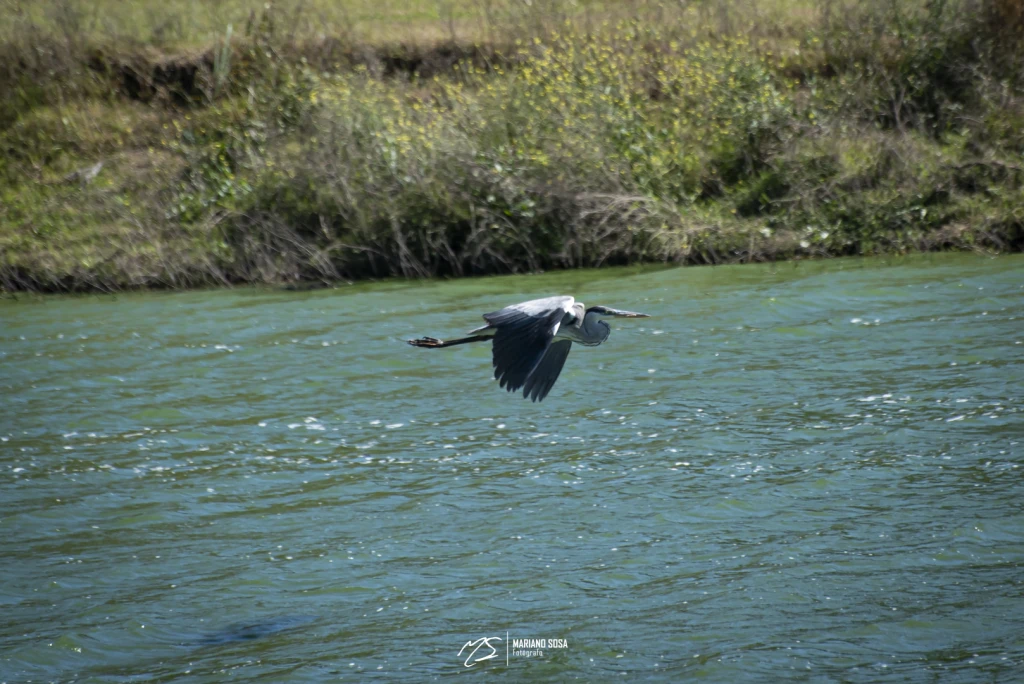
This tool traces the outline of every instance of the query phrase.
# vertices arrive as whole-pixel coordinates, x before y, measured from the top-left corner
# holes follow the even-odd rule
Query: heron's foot
[[[443,341],[432,337],[423,337],[418,339],[408,340],[408,344],[419,347],[435,348],[444,346]]]

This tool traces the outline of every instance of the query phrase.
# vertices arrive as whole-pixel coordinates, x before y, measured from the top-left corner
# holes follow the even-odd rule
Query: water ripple
[[[254,290],[3,301],[0,359],[5,406],[0,424],[0,517],[6,550],[0,681],[46,680],[221,681],[227,674],[268,681],[362,680],[380,673],[412,682],[443,678],[466,669],[457,654],[466,641],[492,635],[568,639],[568,649],[476,666],[506,680],[706,679],[726,682],[805,678],[852,681],[1011,681],[1024,677],[1024,625],[1021,430],[1023,260],[946,255],[894,261],[860,260],[740,267],[582,272],[424,284],[389,283],[305,294]],[[479,313],[524,297],[560,292],[652,313],[650,321],[617,323],[608,344],[574,351],[548,400],[534,405],[495,387],[487,349],[410,350],[403,339],[472,328]]]

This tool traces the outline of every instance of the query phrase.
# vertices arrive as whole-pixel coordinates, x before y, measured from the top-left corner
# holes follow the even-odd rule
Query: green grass
[[[143,44],[181,51],[202,49],[220,40],[229,24],[241,32],[252,17],[262,15],[270,5],[278,23],[293,40],[313,41],[327,37],[340,37],[362,42],[493,41],[508,33],[521,34],[561,24],[566,18],[584,27],[644,14],[660,22],[722,30],[780,34],[801,31],[817,19],[821,7],[813,0],[727,0],[723,2],[671,3],[654,0],[549,0],[543,3],[518,0],[291,0],[268,3],[264,0],[143,0],[135,3],[116,0],[3,0],[0,4],[0,41],[10,42],[26,36],[97,43],[108,42]]]
[[[1011,0],[955,0],[927,4],[822,0],[662,2],[389,2],[249,2],[8,2],[0,5],[0,82],[9,94],[0,104],[0,284],[4,289],[75,290],[398,276],[458,275],[656,261],[699,263],[942,249],[1015,250],[1024,244],[1024,47],[1014,27],[1024,16]],[[84,172],[103,162],[94,179]]]

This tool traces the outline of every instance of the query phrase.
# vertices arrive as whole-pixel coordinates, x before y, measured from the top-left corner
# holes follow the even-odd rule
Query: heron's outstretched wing
[[[553,297],[517,304],[493,313],[485,314],[484,318],[495,331],[492,349],[492,361],[500,386],[514,392],[521,388],[543,357],[559,328],[564,317],[570,314],[575,300],[571,297]]]
[[[575,300],[572,296],[553,296],[514,304],[495,312],[484,314],[483,318],[492,326],[496,326],[516,320],[525,315],[538,318],[547,316],[556,310],[571,314]]]
[[[559,340],[550,344],[547,350],[536,367],[526,380],[524,391],[524,396],[536,402],[544,399],[559,376],[572,345],[571,340]]]

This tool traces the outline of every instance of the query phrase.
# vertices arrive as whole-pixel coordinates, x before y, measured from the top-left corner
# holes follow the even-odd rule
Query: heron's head
[[[590,331],[589,333],[593,340],[590,344],[599,344],[608,338],[611,329],[608,323],[601,319],[605,317],[615,317],[636,318],[649,317],[647,314],[618,310],[607,307],[599,306],[595,306],[587,308],[584,324],[584,328]]]

